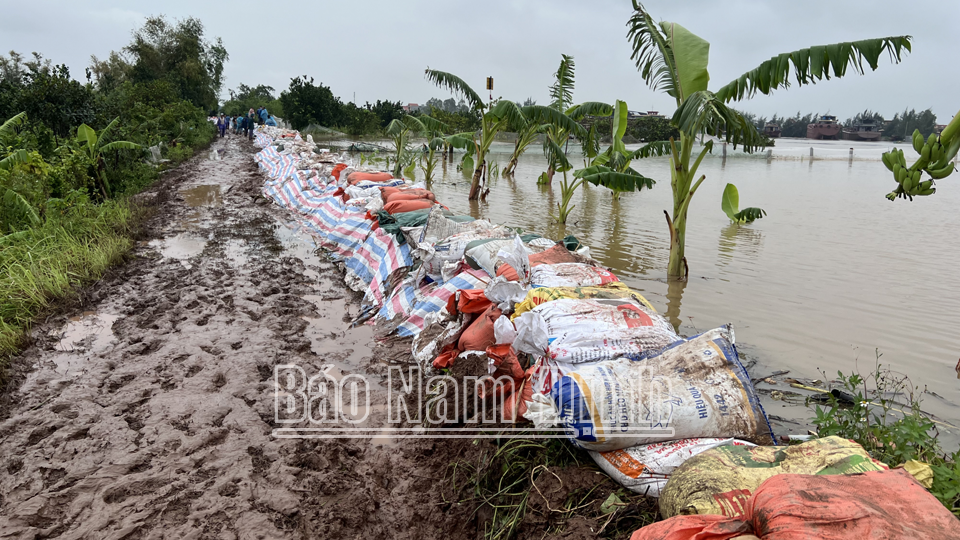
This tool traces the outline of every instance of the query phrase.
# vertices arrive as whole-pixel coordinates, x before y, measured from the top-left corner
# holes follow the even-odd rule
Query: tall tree
[[[204,29],[201,20],[191,17],[171,22],[162,16],[148,17],[144,25],[133,33],[133,41],[124,49],[132,59],[131,78],[135,84],[163,80],[169,81],[177,90],[181,98],[209,111],[217,109],[224,65],[229,57],[220,37],[211,42],[204,39]]]

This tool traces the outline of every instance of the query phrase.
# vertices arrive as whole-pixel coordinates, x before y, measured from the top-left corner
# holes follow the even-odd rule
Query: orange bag
[[[375,182],[384,182],[394,178],[392,174],[385,172],[354,172],[349,174],[347,180],[351,185],[364,180]]]
[[[558,243],[553,247],[542,252],[530,255],[529,259],[531,267],[543,264],[551,264],[577,262],[575,257],[570,253],[562,243]],[[496,276],[503,276],[509,281],[518,281],[519,277],[513,267],[508,264],[504,263],[496,270]]]
[[[510,421],[516,422],[522,420],[527,410],[527,402],[532,401],[533,389],[531,379],[535,367],[531,366],[527,371],[515,390],[504,402],[504,419]]]
[[[338,163],[340,164],[335,165],[331,174],[335,179],[339,181],[341,171],[342,171],[347,168],[347,165],[343,163]]]
[[[483,351],[495,344],[494,323],[501,315],[501,310],[495,305],[491,303],[489,307],[471,323],[461,335],[459,341],[459,350],[464,351],[474,350]]]
[[[630,540],[728,540],[744,534],[753,534],[764,540],[796,540],[814,538],[825,540],[918,538],[944,540],[960,538],[960,522],[903,468],[848,475],[815,475],[781,474],[765,480],[744,506],[744,517],[739,519],[716,515],[681,515],[638,529]]]
[[[402,213],[431,208],[433,206],[433,202],[428,200],[418,199],[419,200],[405,201],[399,201],[389,202],[384,205],[383,210],[391,214]]]
[[[388,202],[408,200],[426,200],[433,201],[435,200],[431,197],[414,193],[409,193],[401,192],[399,193],[391,194],[383,201]]]

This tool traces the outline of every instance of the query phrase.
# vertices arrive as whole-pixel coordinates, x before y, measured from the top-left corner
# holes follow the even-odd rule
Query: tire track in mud
[[[281,211],[259,194],[263,180],[251,158],[254,148],[245,140],[229,137],[170,173],[140,198],[157,202],[157,214],[148,224],[148,239],[137,244],[133,260],[81,293],[81,305],[54,315],[33,329],[33,343],[13,362],[21,380],[7,388],[0,426],[0,538],[360,538],[474,538],[478,527],[475,514],[440,485],[448,464],[477,449],[470,441],[401,440],[384,447],[371,440],[295,440],[274,438],[274,364],[293,363],[315,373],[331,362],[342,370],[383,374],[383,363],[373,357],[373,334],[368,326],[350,330],[348,322],[360,311],[357,297],[343,286],[339,270],[315,254],[313,245]]]

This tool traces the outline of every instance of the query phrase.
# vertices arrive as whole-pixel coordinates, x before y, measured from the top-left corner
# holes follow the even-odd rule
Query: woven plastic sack
[[[559,264],[543,264],[531,268],[530,282],[533,287],[572,287],[599,286],[620,280],[614,274],[602,268],[580,263],[561,263]]]
[[[677,469],[662,494],[660,505],[662,516],[667,517],[682,514],[720,514],[728,516],[741,516],[747,500],[765,480],[779,474],[850,474],[887,469],[885,465],[873,459],[858,443],[833,436],[812,440],[798,445],[783,447],[722,447],[705,452],[689,460]]]
[[[589,450],[606,451],[675,439],[699,437],[731,437],[757,443],[772,444],[773,434],[750,379],[740,363],[733,342],[733,332],[726,326],[676,344],[659,355],[640,361],[620,359],[583,364],[557,364],[558,376],[551,385],[551,397],[559,413],[560,421],[575,444]]]
[[[690,438],[650,444],[603,452],[588,452],[601,469],[622,485],[632,491],[651,497],[658,497],[674,470],[695,455],[720,446],[730,445],[753,446],[751,443],[730,438]]]
[[[631,299],[559,299],[539,305],[515,320],[518,332],[528,336],[524,345],[518,345],[520,351],[545,356],[558,362],[577,363],[591,362],[621,357],[640,359],[664,348],[680,339],[666,320],[648,307]],[[546,349],[525,345],[530,342],[539,344],[548,343]]]
[[[543,303],[563,299],[631,299],[640,303],[650,311],[656,313],[652,305],[639,293],[631,289],[623,283],[618,281],[597,287],[541,287],[529,290],[524,300],[516,304],[511,318],[515,318]]]
[[[852,475],[819,475],[787,474],[774,476],[761,484],[754,495],[746,501],[742,517],[728,517],[720,515],[680,515],[652,524],[635,531],[630,540],[728,540],[751,534],[763,540],[833,540],[864,539],[883,540],[906,539],[944,540],[960,538],[960,521],[904,469],[896,469]]]

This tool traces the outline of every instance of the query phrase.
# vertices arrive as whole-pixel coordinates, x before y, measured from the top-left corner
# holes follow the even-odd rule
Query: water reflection
[[[681,321],[680,315],[682,298],[683,293],[687,285],[687,281],[683,280],[669,279],[667,283],[667,309],[665,315],[668,320],[676,332],[679,332]]]
[[[718,248],[718,267],[723,268],[732,263],[735,257],[756,260],[763,246],[763,235],[760,230],[734,223],[731,223],[721,229]]]

